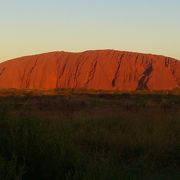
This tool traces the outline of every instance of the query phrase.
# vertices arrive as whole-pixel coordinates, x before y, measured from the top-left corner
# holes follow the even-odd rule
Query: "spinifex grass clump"
[[[99,96],[99,94],[90,96],[81,95],[73,96],[47,96],[11,97],[1,98],[0,109],[0,179],[6,180],[13,179],[63,179],[67,180],[72,179],[83,180],[126,179],[180,179],[180,173],[180,105],[179,96],[161,95],[123,95]]]

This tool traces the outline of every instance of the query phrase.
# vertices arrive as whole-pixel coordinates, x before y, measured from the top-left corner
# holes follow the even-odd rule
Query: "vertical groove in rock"
[[[117,64],[115,72],[114,77],[112,81],[112,87],[114,88],[116,86],[116,82],[120,68],[122,61],[122,60],[124,56],[124,54],[121,54],[123,55],[119,55],[121,56],[117,58],[118,63]]]
[[[33,65],[27,75],[26,84],[26,88],[28,88],[30,84],[31,80],[31,76],[36,66],[38,61],[38,56],[35,60],[35,61]]]
[[[75,89],[78,85],[78,80],[80,75],[80,71],[87,59],[87,57],[83,58],[83,55],[81,55],[78,60],[79,61],[77,65],[74,77],[74,83],[75,83],[74,87]]]
[[[97,63],[98,61],[97,60],[98,54],[92,63],[91,68],[91,69],[89,73],[88,78],[85,84],[85,87],[87,87],[90,82],[94,77],[95,72],[96,72]]]
[[[65,71],[67,64],[67,60],[68,62],[69,55],[67,55],[67,58],[66,56],[65,61],[62,67],[58,66],[58,74],[57,81],[56,88],[61,88],[61,85],[59,83]]]
[[[4,72],[5,72],[6,68],[7,67],[3,67],[0,72],[0,78]]]

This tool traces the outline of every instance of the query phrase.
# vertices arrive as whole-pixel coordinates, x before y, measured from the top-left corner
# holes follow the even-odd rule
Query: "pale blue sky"
[[[82,51],[92,49],[112,49],[134,51],[166,55],[180,59],[180,0],[0,0],[0,44],[0,61],[1,61],[20,56],[39,53],[59,50],[70,51]]]

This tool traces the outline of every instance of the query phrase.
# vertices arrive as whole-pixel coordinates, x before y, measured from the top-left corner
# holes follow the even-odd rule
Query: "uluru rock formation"
[[[94,51],[88,51],[80,53],[56,52],[23,57],[0,63],[0,89],[8,89],[12,88],[19,89],[56,89],[60,88],[67,89],[80,89],[99,90],[122,91],[147,90],[172,90],[180,87],[180,61],[167,57],[155,55],[109,50],[98,50]]]

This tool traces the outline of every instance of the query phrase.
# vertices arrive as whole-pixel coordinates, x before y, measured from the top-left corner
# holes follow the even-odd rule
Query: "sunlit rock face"
[[[77,89],[98,90],[121,91],[150,90],[172,90],[180,87],[180,61],[170,58],[162,56],[129,52],[109,50],[99,50],[95,51],[88,51],[80,53],[59,52],[55,52],[18,58],[4,62],[0,64],[0,89],[7,89],[13,88],[17,89],[62,89]]]

